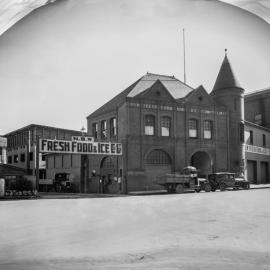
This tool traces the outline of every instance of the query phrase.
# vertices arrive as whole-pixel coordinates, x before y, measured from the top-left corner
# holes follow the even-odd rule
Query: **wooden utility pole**
[[[36,139],[36,167],[35,165],[36,169],[35,167],[36,172],[35,170],[36,176],[36,188],[38,192],[39,190],[39,137],[37,134]]]

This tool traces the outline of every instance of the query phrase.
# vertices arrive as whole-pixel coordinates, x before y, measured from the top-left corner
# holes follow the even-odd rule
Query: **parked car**
[[[217,173],[209,174],[208,176],[208,180],[211,186],[211,189],[213,192],[217,190],[218,189],[220,189],[220,191],[224,191],[228,188],[238,189],[240,188],[245,189],[249,189],[250,187],[250,182],[245,179],[241,177],[242,178],[236,178],[234,173],[226,172],[219,172]]]

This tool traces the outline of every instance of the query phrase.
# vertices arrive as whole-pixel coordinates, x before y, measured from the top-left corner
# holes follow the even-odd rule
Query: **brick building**
[[[226,54],[212,91],[209,95],[202,86],[193,89],[173,76],[168,76],[148,73],[142,77],[125,90],[87,117],[88,127],[88,134],[100,141],[117,141],[123,144],[123,157],[97,156],[88,156],[87,171],[97,170],[108,192],[114,192],[118,189],[124,191],[146,190],[161,189],[154,182],[157,175],[174,172],[180,172],[182,168],[188,165],[193,165],[199,169],[202,176],[213,171],[232,171],[240,173],[245,170],[244,105],[244,90],[236,79]],[[89,192],[97,192],[98,184],[92,178],[89,184]],[[122,181],[119,186],[119,177]]]
[[[36,156],[37,138],[57,139],[64,140],[71,140],[71,137],[81,135],[81,132],[73,130],[64,129],[41,125],[32,124],[11,132],[5,135],[7,139],[7,164],[20,168],[27,170],[27,176],[32,176],[33,182],[35,182],[36,164]],[[39,178],[42,179],[50,178],[53,179],[54,175],[58,168],[62,169],[67,167],[71,170],[80,171],[81,166],[80,161],[80,157],[76,156],[68,155],[44,155],[40,153],[39,156]],[[80,179],[80,175],[78,178]]]

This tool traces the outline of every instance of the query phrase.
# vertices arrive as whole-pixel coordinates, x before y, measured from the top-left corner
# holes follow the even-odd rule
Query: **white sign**
[[[258,154],[266,155],[270,155],[270,150],[269,148],[265,148],[257,146],[251,145],[245,145],[245,151],[248,152]]]
[[[1,178],[0,179],[0,197],[4,197],[5,195],[5,179]]]
[[[53,180],[51,179],[39,179],[39,184],[42,185],[52,185],[53,184]]]
[[[41,153],[46,153],[81,154],[90,154],[113,155],[122,155],[122,144],[120,143],[99,142],[79,141],[72,141],[56,140],[44,139],[40,139],[39,142],[39,149]]]
[[[94,138],[93,137],[81,136],[73,136],[72,135],[71,140],[76,141],[89,141],[93,142],[94,140]]]

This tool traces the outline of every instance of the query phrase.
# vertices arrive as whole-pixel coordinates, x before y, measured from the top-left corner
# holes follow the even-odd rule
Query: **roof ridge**
[[[255,90],[253,90],[245,94],[245,96],[246,96],[258,93],[263,92],[269,90],[270,92],[270,87],[266,87],[266,88]]]

